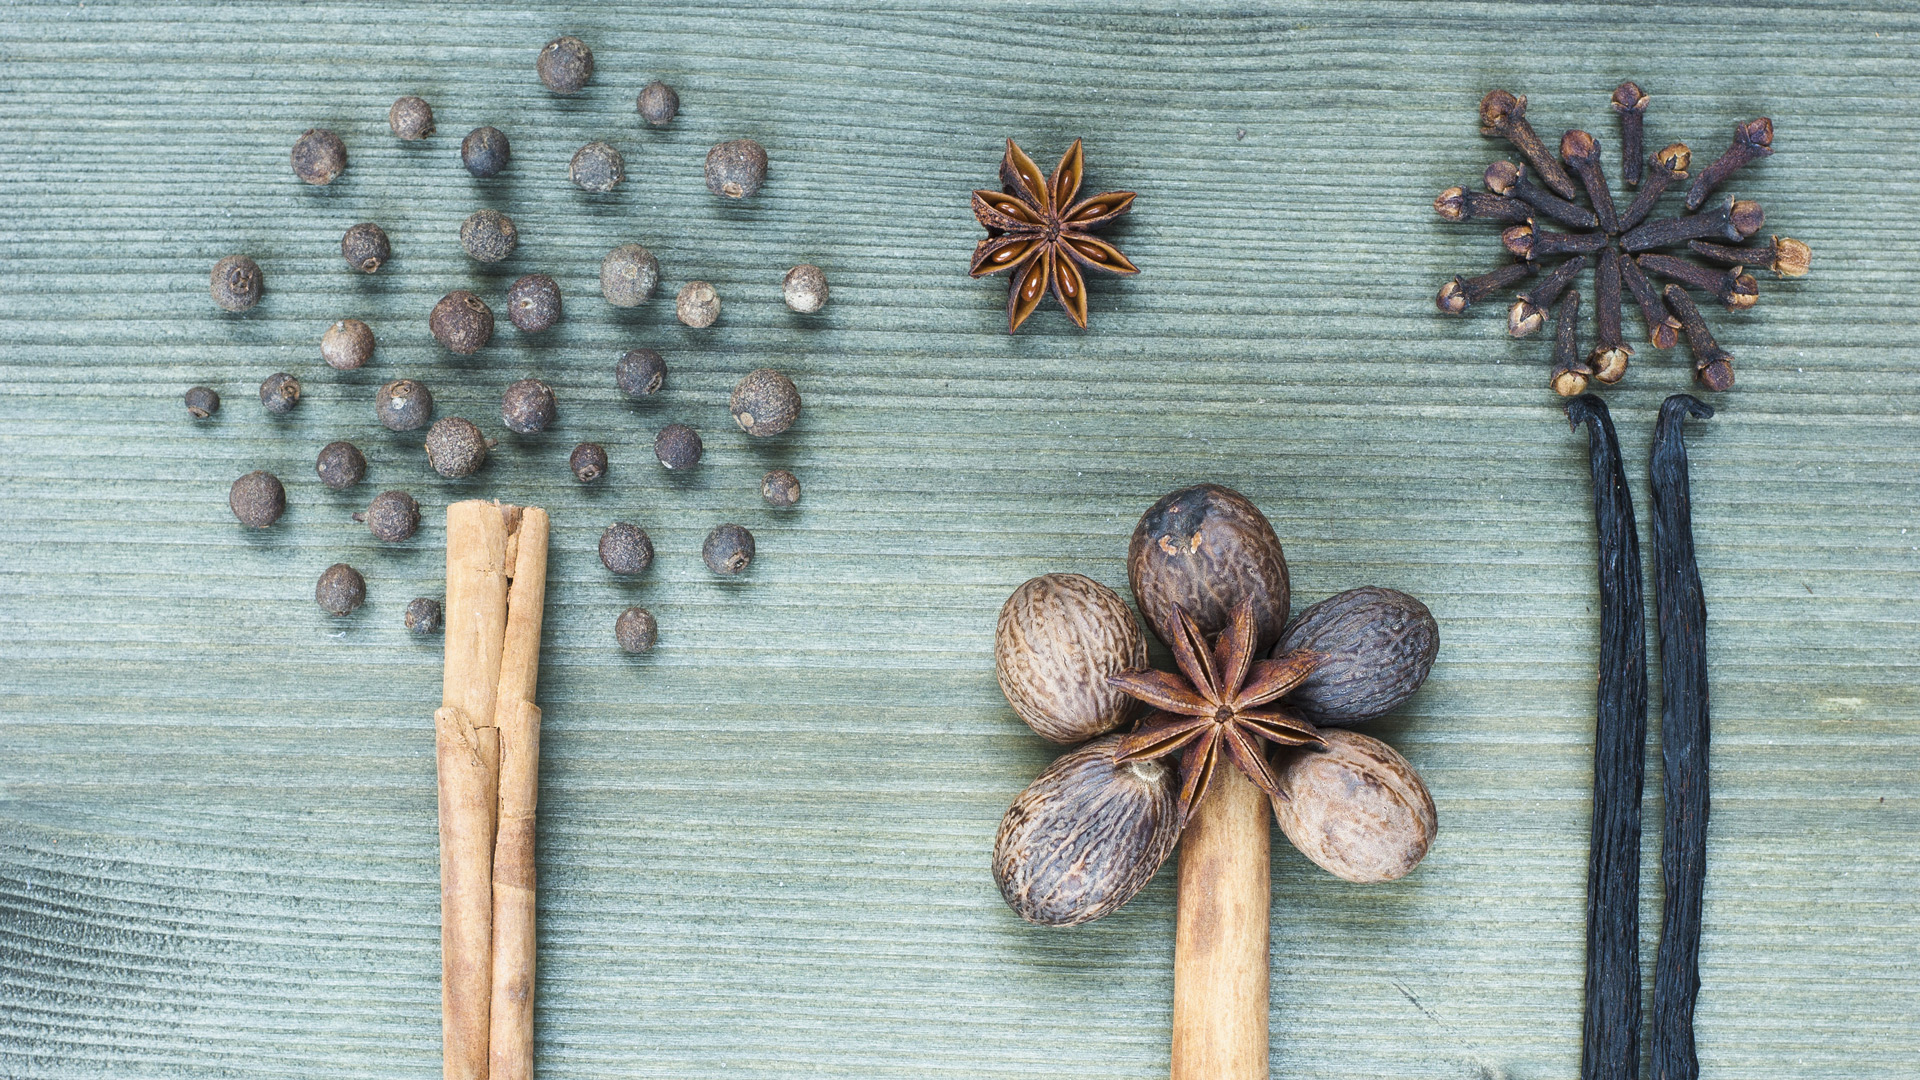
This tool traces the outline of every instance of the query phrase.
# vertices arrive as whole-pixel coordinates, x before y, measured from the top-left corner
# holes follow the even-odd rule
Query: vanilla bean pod
[[[1662,928],[1655,966],[1651,1063],[1654,1080],[1697,1080],[1699,1073],[1692,1018],[1699,986],[1699,956],[1709,808],[1709,695],[1705,647],[1706,613],[1693,543],[1687,454],[1682,434],[1686,417],[1710,418],[1715,410],[1687,394],[1675,394],[1661,406],[1650,459],[1656,596],[1662,666],[1663,705],[1660,732],[1664,774],[1664,822],[1661,861],[1665,889]]]
[[[1639,861],[1648,690],[1640,564],[1631,498],[1607,405],[1594,395],[1582,395],[1565,405],[1571,426],[1588,425],[1594,513],[1597,530],[1601,628],[1587,913],[1587,959],[1581,1080],[1632,1080],[1637,1075],[1641,1006],[1638,937]]]

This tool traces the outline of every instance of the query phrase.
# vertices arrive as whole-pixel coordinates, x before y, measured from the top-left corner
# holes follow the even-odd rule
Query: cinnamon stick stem
[[[1270,856],[1270,826],[1267,796],[1235,767],[1217,768],[1208,791],[1186,828],[1180,844],[1175,961],[1171,1073],[1173,1080],[1267,1080],[1268,1065]]]

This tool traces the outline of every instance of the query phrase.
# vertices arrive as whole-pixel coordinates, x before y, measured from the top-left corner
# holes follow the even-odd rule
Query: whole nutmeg
[[[262,292],[262,274],[254,260],[244,255],[229,255],[218,260],[212,269],[210,277],[210,293],[217,306],[226,311],[239,312],[249,310],[257,304]]]
[[[291,162],[294,173],[303,181],[312,185],[325,185],[331,183],[346,167],[347,155],[344,143],[334,132],[324,129],[307,129],[295,143],[291,152]]]
[[[542,83],[551,91],[558,94],[571,95],[583,89],[593,73],[594,64],[591,49],[577,37],[563,36],[548,42],[537,57],[536,68]]]
[[[1362,883],[1386,882],[1406,875],[1423,859],[1437,832],[1437,814],[1427,787],[1406,759],[1386,744],[1368,736],[1337,728],[1321,729],[1325,751],[1298,749],[1281,751],[1274,771],[1280,788],[1288,798],[1272,802],[1278,824],[1294,846],[1316,864],[1344,880]]]
[[[636,99],[636,111],[651,126],[663,126],[672,121],[677,114],[679,103],[677,92],[665,83],[656,80],[645,86]]]
[[[402,379],[383,384],[376,397],[376,414],[383,426],[392,431],[412,431],[427,426],[433,416],[433,399],[427,386],[421,382],[409,379]]]
[[[390,129],[396,137],[409,141],[422,140],[435,132],[434,118],[430,105],[422,98],[415,96],[402,96],[394,101],[389,112]]]
[[[1438,649],[1438,627],[1428,608],[1413,596],[1391,589],[1365,586],[1337,594],[1307,608],[1284,633],[1273,653],[1274,657],[1299,648],[1321,654],[1324,661],[1283,700],[1285,705],[1318,725],[1354,724],[1383,715],[1400,705],[1422,685],[1430,671]]]
[[[508,317],[515,327],[524,332],[539,332],[550,328],[560,320],[562,312],[561,295],[555,282],[550,276],[542,274],[527,274],[516,280],[510,287],[508,293]]]
[[[1043,926],[1071,927],[1110,914],[1134,897],[1151,879],[1174,848],[1179,835],[1179,818],[1173,771],[1161,760],[1122,763],[1115,758],[1121,737],[1112,734],[1062,755],[1016,798],[1001,822],[993,853],[993,875],[1007,904],[1024,920]]]
[[[468,216],[462,223],[460,237],[463,248],[471,258],[484,263],[499,262],[510,256],[517,246],[517,228],[510,218],[495,210],[483,209]]]
[[[666,371],[663,357],[655,350],[643,347],[626,352],[616,364],[616,382],[626,396],[633,399],[643,399],[657,393],[662,387]]]
[[[353,519],[367,524],[371,533],[376,539],[386,542],[401,542],[407,540],[417,531],[421,516],[418,504],[408,492],[393,489],[376,496],[366,511],[352,515]]]
[[[540,433],[554,421],[557,415],[557,406],[554,393],[548,385],[537,379],[523,379],[510,384],[502,395],[502,417],[504,425],[517,434],[527,435]]]
[[[388,236],[378,224],[368,222],[354,225],[342,236],[341,255],[354,268],[368,274],[376,272],[391,256],[391,248]]]
[[[716,290],[711,284],[703,281],[692,281],[681,287],[676,298],[676,315],[683,324],[695,328],[709,327],[716,321],[721,309],[721,303]]]
[[[617,150],[606,142],[592,142],[581,147],[572,157],[569,168],[570,179],[578,188],[593,193],[610,193],[624,180],[624,160]]]
[[[1171,641],[1177,629],[1173,608],[1179,604],[1209,637],[1230,625],[1232,608],[1251,596],[1256,620],[1256,654],[1264,652],[1281,636],[1289,611],[1289,578],[1281,545],[1269,521],[1244,495],[1222,486],[1205,483],[1176,491],[1160,499],[1141,516],[1129,547],[1129,583],[1149,627],[1164,641]]]
[[[366,598],[366,586],[363,576],[350,565],[339,563],[328,567],[320,576],[316,584],[315,597],[317,603],[332,616],[346,616],[363,604]]]
[[[1032,578],[1017,588],[1001,608],[995,638],[996,670],[1000,687],[1017,714],[1040,736],[1056,743],[1076,743],[1107,733],[1129,720],[1135,711],[1135,699],[1107,684],[1109,675],[1147,667],[1147,644],[1131,611],[1116,592],[1081,574],[1061,573]]]
[[[476,425],[461,417],[448,417],[435,422],[428,431],[425,446],[430,466],[442,476],[451,479],[459,479],[473,474],[484,464],[491,444]]]
[[[768,161],[765,151],[758,143],[750,139],[736,139],[713,146],[706,157],[705,166],[706,184],[712,193],[735,199],[749,197],[756,193],[765,181]]]
[[[659,278],[659,266],[656,258],[645,246],[635,243],[627,243],[612,249],[603,259],[600,270],[600,283],[604,299],[613,305],[623,307],[638,306],[649,298],[657,286]]]
[[[490,341],[493,332],[494,322],[491,310],[482,300],[470,291],[456,290],[445,295],[435,306],[430,315],[430,331],[433,337],[451,352],[461,355],[470,355],[478,351]]]
[[[363,366],[371,359],[375,349],[375,338],[368,324],[358,319],[343,319],[333,323],[323,335],[320,350],[326,363],[336,370],[353,370]]]
[[[791,310],[801,313],[815,313],[824,308],[829,298],[829,288],[824,272],[818,267],[807,263],[792,267],[783,280],[783,299]]]
[[[780,434],[788,430],[796,420],[801,408],[801,398],[791,378],[776,370],[763,368],[751,372],[737,383],[730,396],[730,412],[742,430],[753,436],[766,437]]]

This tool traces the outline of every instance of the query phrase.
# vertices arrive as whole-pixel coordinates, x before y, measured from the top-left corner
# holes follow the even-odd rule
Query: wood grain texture
[[[440,650],[399,625],[408,598],[440,594],[441,507],[482,494],[553,511],[543,672],[538,1060],[556,1077],[1156,1077],[1167,1072],[1173,934],[1170,872],[1113,919],[1062,934],[1026,927],[998,901],[987,860],[1000,811],[1051,756],[998,696],[990,659],[995,611],[1015,584],[1044,571],[1077,571],[1125,591],[1125,540],[1140,510],[1176,485],[1213,479],[1255,498],[1287,544],[1297,607],[1362,583],[1405,589],[1432,606],[1443,642],[1429,686],[1375,726],[1428,778],[1442,823],[1427,863],[1394,886],[1349,886],[1274,846],[1272,1064],[1285,1077],[1571,1076],[1577,1061],[1596,632],[1584,448],[1544,389],[1546,345],[1507,340],[1498,315],[1435,316],[1438,285],[1498,263],[1492,235],[1435,219],[1428,201],[1505,150],[1478,135],[1476,101],[1496,84],[1524,94],[1542,131],[1586,126],[1613,152],[1610,89],[1630,76],[1654,95],[1646,138],[1718,153],[1738,119],[1772,116],[1777,153],[1731,185],[1816,252],[1811,276],[1762,284],[1753,312],[1710,317],[1741,378],[1690,444],[1717,721],[1698,1032],[1704,1077],[1899,1076],[1920,1058],[1920,430],[1912,400],[1920,247],[1920,17],[1907,5],[1180,5],[1143,13],[1080,3],[682,6],[161,3],[5,4],[0,20],[0,495],[13,510],[0,590],[0,1073],[10,1077],[431,1077],[440,1065],[432,713]],[[1143,273],[1093,283],[1090,333],[1045,309],[1009,339],[1000,283],[967,280],[969,189],[990,183],[1006,135],[1046,162],[1084,136],[1092,188],[1139,191],[1135,213],[1109,233]],[[498,436],[498,392],[529,374],[556,387],[561,419],[541,438],[507,437],[478,478],[447,483],[372,419],[372,389],[405,374]],[[536,343],[508,327],[477,357],[452,359],[427,337],[427,310],[452,287],[489,297],[534,270],[558,280],[568,315]],[[680,328],[665,299],[617,312],[596,297],[599,256],[632,239],[660,256],[665,297],[691,278],[714,282],[727,307],[711,331]],[[1657,403],[1685,383],[1685,358],[1643,351],[1612,404],[1639,499]],[[794,375],[807,407],[791,434],[754,443],[730,428],[726,390],[762,364]],[[741,135],[767,145],[772,175],[755,201],[723,206],[700,183],[705,147]],[[566,31],[593,44],[597,75],[580,98],[552,99],[532,71],[539,45]],[[291,509],[273,530],[243,533],[223,505],[229,482],[256,467],[287,481]],[[412,489],[428,523],[407,544],[379,547],[347,515],[385,487]],[[267,295],[251,315],[222,317],[206,299],[207,268],[230,250],[259,259]],[[478,269],[458,249],[458,222],[483,205],[512,214],[523,238],[513,259]],[[661,555],[637,582],[604,574],[593,541],[616,518],[643,524]],[[287,149],[311,125],[341,132],[351,164],[328,189],[296,182]],[[629,405],[611,380],[618,352],[644,343],[667,354],[669,385],[657,403]],[[319,335],[339,317],[366,318],[381,342],[372,365],[343,375],[318,362]],[[608,197],[566,183],[571,151],[599,137],[623,150],[630,180]],[[699,564],[700,537],[730,519],[758,535],[754,568],[721,582]],[[486,184],[458,168],[458,138],[489,122],[509,132],[515,164]],[[310,601],[316,574],[345,559],[367,575],[368,605],[334,621]],[[321,444],[355,438],[373,466],[358,493],[329,494],[311,471]],[[671,420],[701,428],[709,457],[692,476],[662,476],[647,444]],[[395,255],[377,277],[351,273],[336,251],[345,228],[381,222]],[[812,318],[780,305],[781,275],[802,260],[826,269],[834,301]],[[420,145],[392,139],[385,110],[405,92],[433,102],[440,133]],[[614,648],[612,620],[632,602],[659,616],[661,647],[637,660]],[[657,76],[683,99],[673,128],[641,131],[632,95]],[[567,476],[566,451],[583,438],[607,443],[613,471],[592,490]],[[253,388],[278,369],[306,380],[299,410],[269,419]],[[793,512],[763,506],[757,479],[779,465],[807,486]],[[216,421],[189,423],[179,394],[204,382],[227,400]],[[1660,896],[1643,891],[1643,962],[1650,965]]]

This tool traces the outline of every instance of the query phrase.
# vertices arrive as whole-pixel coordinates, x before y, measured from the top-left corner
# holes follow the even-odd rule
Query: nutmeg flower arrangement
[[[995,640],[998,683],[1016,712],[1042,737],[1071,747],[1016,798],[997,832],[992,871],[1008,905],[1024,919],[1044,926],[1069,927],[1113,913],[1142,889],[1176,847],[1180,847],[1173,1044],[1173,1076],[1266,1077],[1270,812],[1294,846],[1317,865],[1351,882],[1382,882],[1405,876],[1423,858],[1436,833],[1436,811],[1423,781],[1404,757],[1379,740],[1344,728],[1390,713],[1425,682],[1438,647],[1438,629],[1427,607],[1407,593],[1372,587],[1349,590],[1312,605],[1289,623],[1289,579],[1281,544],[1268,520],[1246,496],[1205,483],[1168,494],[1142,515],[1129,546],[1129,583],[1147,624],[1173,654],[1175,673],[1151,669],[1141,628],[1119,594],[1080,574],[1048,574],[1023,583],[1002,607]]]

